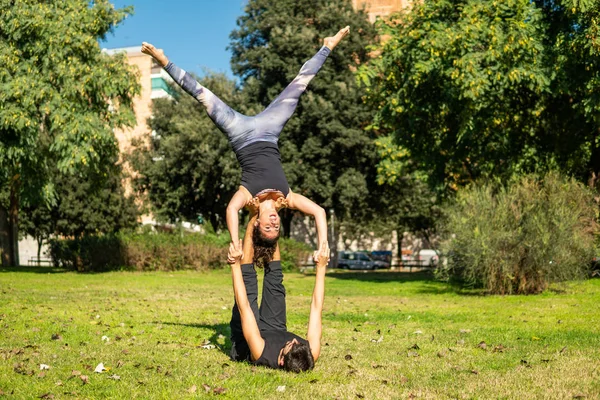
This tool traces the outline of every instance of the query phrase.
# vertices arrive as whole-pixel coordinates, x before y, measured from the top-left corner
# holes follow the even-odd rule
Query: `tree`
[[[3,265],[14,265],[18,263],[18,211],[22,198],[32,197],[41,192],[47,200],[52,201],[54,190],[49,171],[55,166],[61,174],[85,176],[89,172],[101,174],[117,155],[117,145],[113,131],[115,127],[133,124],[132,97],[140,91],[135,72],[124,61],[123,56],[109,56],[101,52],[98,40],[132,12],[131,8],[116,10],[108,0],[58,0],[42,2],[31,0],[0,0],[0,60],[3,66],[0,73],[0,191],[7,194],[7,203],[0,203],[0,241]]]
[[[223,215],[230,199],[237,189],[240,181],[241,173],[236,159],[224,134],[220,132],[197,101],[179,89],[174,87],[175,101],[168,99],[156,99],[153,104],[153,117],[147,121],[155,134],[150,143],[140,142],[136,144],[137,150],[132,153],[132,164],[139,174],[135,179],[136,188],[149,198],[154,213],[158,219],[174,222],[180,218],[195,222],[200,213],[207,218],[215,229],[222,227],[225,222]],[[236,89],[235,84],[223,75],[218,74],[207,76],[199,81],[232,107],[242,112],[247,109],[241,93]]]
[[[590,172],[596,176],[600,167],[594,165],[597,151],[599,98],[594,94],[600,83],[598,27],[599,5],[593,1],[528,1],[427,0],[415,3],[412,10],[380,24],[381,32],[389,36],[389,40],[379,46],[380,56],[361,68],[359,75],[369,94],[368,101],[378,110],[371,128],[392,133],[396,144],[410,153],[416,163],[430,174],[431,182],[455,189],[482,177],[507,178],[516,174],[558,167],[581,177]]]
[[[348,0],[314,0],[299,2],[291,0],[251,0],[247,3],[244,15],[238,19],[238,28],[231,33],[232,69],[241,79],[247,97],[264,108],[279,94],[296,75],[304,62],[314,55],[321,46],[323,37],[334,35],[341,27],[351,25],[351,34],[336,47],[323,67],[302,96],[298,108],[281,134],[279,141],[283,165],[292,190],[301,193],[327,209],[332,208],[342,220],[366,221],[373,216],[369,201],[377,192],[375,164],[378,156],[371,135],[363,129],[370,119],[369,109],[362,104],[362,93],[357,86],[353,71],[370,57],[366,48],[376,40],[375,30],[363,11],[355,11]],[[288,236],[292,213],[282,215],[284,231]]]

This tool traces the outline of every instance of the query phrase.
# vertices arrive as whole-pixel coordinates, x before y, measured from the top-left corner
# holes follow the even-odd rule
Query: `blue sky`
[[[102,48],[115,48],[141,45],[141,41],[147,41],[164,50],[166,55],[176,64],[186,70],[203,75],[203,68],[218,72],[225,72],[231,79],[233,75],[230,66],[231,53],[226,48],[230,42],[229,35],[236,27],[236,19],[243,14],[246,0],[113,0],[114,7],[119,8],[129,5],[134,5],[134,15],[128,18],[100,43]]]

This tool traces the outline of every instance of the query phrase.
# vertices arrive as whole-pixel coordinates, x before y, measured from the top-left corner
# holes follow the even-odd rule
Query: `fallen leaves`
[[[52,341],[53,340],[62,340],[62,336],[60,334],[56,333],[51,336]]]

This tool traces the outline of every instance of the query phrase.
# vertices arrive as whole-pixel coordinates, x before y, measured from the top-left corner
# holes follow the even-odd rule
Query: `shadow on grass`
[[[377,271],[355,271],[333,270],[328,272],[327,277],[336,279],[351,280],[370,282],[387,282],[391,281],[402,282],[429,281],[434,282],[434,274],[428,271],[416,272],[403,272],[387,271],[383,272]]]
[[[211,330],[212,332],[211,336],[207,339],[211,342],[209,343],[216,346],[216,348],[226,355],[229,356],[230,351],[232,346],[230,338],[230,330],[229,323],[211,324],[191,323],[163,322],[155,322],[158,324],[176,326],[182,326],[194,328],[198,328]],[[225,342],[222,347],[219,343],[219,336],[221,335],[225,337]]]
[[[480,296],[485,295],[484,290],[467,288],[458,282],[444,282],[436,280],[432,271],[407,272],[387,271],[383,272],[363,271],[356,271],[350,272],[342,270],[333,270],[327,273],[327,277],[336,279],[378,283],[385,282],[394,282],[401,283],[416,282],[421,284],[414,288],[414,292],[421,294],[448,294],[452,293],[463,296]]]
[[[12,272],[27,273],[50,274],[63,273],[70,272],[70,270],[62,268],[58,268],[49,266],[21,266],[19,267],[0,267],[0,273],[7,273]]]

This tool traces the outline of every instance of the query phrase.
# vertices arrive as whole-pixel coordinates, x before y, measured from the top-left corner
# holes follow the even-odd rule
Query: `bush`
[[[157,233],[144,232],[142,233],[120,233],[112,235],[92,236],[85,236],[79,239],[55,239],[50,241],[50,255],[55,265],[82,272],[98,272],[123,269],[142,271],[159,270],[169,271],[186,269],[203,270],[225,266],[230,239],[228,234],[218,235],[212,233],[202,234]],[[280,242],[282,265],[285,271],[292,270],[306,260],[311,251],[307,245],[283,237]]]
[[[304,264],[312,253],[311,247],[304,243],[288,238],[280,238],[279,241],[280,251],[282,263],[282,271],[290,271],[298,268]]]
[[[538,293],[546,289],[549,283],[575,279],[584,277],[594,255],[594,240],[596,213],[597,208],[591,191],[576,181],[553,172],[540,179],[530,176],[524,177],[506,188],[488,184],[473,187],[460,192],[454,205],[448,209],[446,229],[452,236],[442,245],[447,258],[447,264],[440,267],[437,275],[448,278],[457,278],[471,285],[485,288],[492,294],[525,294]]]
[[[223,266],[226,260],[229,238],[222,238],[215,235],[156,233],[120,233],[115,235],[87,236],[74,240],[59,239],[50,241],[50,253],[55,265],[79,271],[102,271],[118,269],[147,270],[163,270],[167,271],[185,269],[203,270]]]

